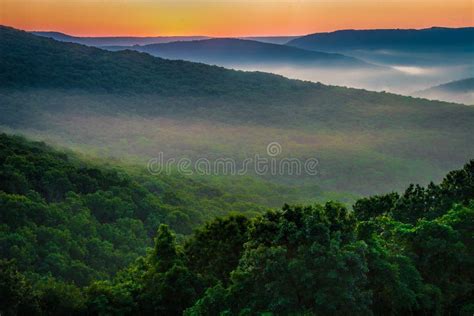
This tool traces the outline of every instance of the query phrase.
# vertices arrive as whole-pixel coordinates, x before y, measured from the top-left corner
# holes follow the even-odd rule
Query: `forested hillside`
[[[96,48],[70,43],[60,42],[0,25],[0,52],[1,56],[0,65],[0,88],[41,88],[82,89],[90,92],[137,93],[145,93],[172,96],[207,96],[211,94],[216,97],[222,95],[237,97],[251,91],[262,96],[270,96],[281,89],[285,91],[298,90],[311,88],[311,84],[285,79],[281,76],[259,73],[249,73],[226,70],[223,68],[188,62],[166,60],[132,51],[110,52]]]
[[[136,52],[111,52],[70,43],[59,42],[2,26],[0,30],[0,128],[4,131],[19,133],[99,156],[143,163],[161,152],[172,158],[187,157],[191,159],[225,157],[238,161],[264,153],[268,143],[277,142],[284,148],[280,159],[316,157],[320,162],[318,177],[269,177],[265,179],[281,185],[319,187],[324,191],[349,192],[353,194],[371,194],[395,189],[400,190],[409,182],[422,183],[440,179],[448,170],[457,168],[473,155],[474,143],[470,141],[474,119],[474,108],[401,96],[292,80],[270,74],[234,71],[191,62],[171,61]]]
[[[339,54],[325,53],[305,50],[290,46],[267,43],[251,40],[227,38],[211,39],[189,41],[181,41],[168,43],[130,46],[129,47],[119,46],[103,47],[110,50],[123,50],[128,49],[136,51],[145,52],[155,56],[163,58],[193,61],[216,65],[234,65],[236,66],[261,64],[302,67],[312,67],[316,66],[325,67],[339,67],[365,69],[377,68],[376,66],[364,62],[355,58],[349,57]]]
[[[56,151],[40,143],[29,142],[17,137],[0,135],[0,208],[1,212],[0,247],[0,313],[5,314],[114,314],[197,315],[324,314],[343,315],[432,314],[471,315],[474,310],[474,270],[474,252],[472,234],[474,227],[474,161],[468,162],[463,169],[450,172],[440,184],[423,187],[411,185],[402,193],[391,193],[359,199],[351,210],[337,202],[304,206],[285,206],[280,210],[267,211],[247,204],[248,215],[232,215],[211,220],[212,216],[226,214],[236,206],[217,190],[189,180],[179,179],[140,177],[113,165],[106,166],[84,161],[73,155]],[[206,225],[199,225],[203,219],[209,220]],[[177,239],[173,229],[180,233]]]
[[[181,234],[189,234],[193,228],[216,216],[233,212],[256,214],[266,209],[248,201],[245,196],[237,196],[226,193],[215,187],[176,175],[149,176],[145,173],[79,159],[75,155],[54,150],[42,143],[30,142],[18,137],[0,134],[0,246],[2,257],[16,260],[20,268],[31,273],[45,275],[50,274],[56,278],[82,286],[88,284],[91,280],[107,278],[135,260],[137,256],[144,255],[158,224],[165,223]]]

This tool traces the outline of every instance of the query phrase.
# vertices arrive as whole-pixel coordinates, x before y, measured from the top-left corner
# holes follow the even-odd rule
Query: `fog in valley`
[[[316,186],[328,191],[369,194],[404,188],[407,183],[427,183],[433,179],[440,179],[446,171],[461,164],[472,151],[472,146],[466,142],[466,133],[471,117],[465,106],[445,106],[439,103],[436,113],[431,113],[432,103],[384,94],[315,86],[315,94],[301,95],[276,103],[270,100],[248,105],[245,100],[202,97],[166,97],[152,94],[128,95],[55,90],[37,90],[10,92],[0,95],[4,116],[0,121],[3,130],[20,134],[93,156],[106,158],[114,161],[135,162],[142,166],[162,152],[165,159],[189,159],[193,162],[199,159],[232,159],[240,167],[245,159],[257,155],[267,158],[267,145],[276,142],[282,147],[276,159],[296,158],[302,161],[312,158],[319,160],[318,175],[278,175],[266,174],[263,179],[282,185],[297,185],[312,188]],[[461,115],[449,116],[453,110]],[[251,168],[247,176],[256,175]]]
[[[441,15],[451,24],[466,20],[437,5],[396,4],[368,6],[369,1],[258,1],[44,0],[7,0],[11,25],[0,25],[0,315],[375,315],[474,315],[474,249],[473,244],[474,206],[474,28],[433,27],[428,29],[400,29],[439,20]],[[341,27],[356,28],[297,36],[292,35]],[[412,6],[427,17],[409,17]],[[234,37],[247,34],[283,34],[279,36]],[[393,29],[357,29],[381,25]],[[456,5],[451,12],[468,12]],[[310,4],[304,12],[296,7]]]
[[[421,97],[425,97],[429,99],[468,104],[474,104],[474,96],[472,92],[442,93],[420,94],[421,91],[443,84],[453,81],[469,78],[474,76],[474,63],[452,64],[445,63],[431,64],[414,63],[380,65],[371,69],[363,68],[363,69],[339,67],[305,67],[277,65],[263,65],[259,64],[251,65],[246,64],[244,65],[235,64],[229,65],[222,65],[230,68],[249,71],[263,71],[281,75],[293,79],[306,80],[314,82],[320,82],[324,84],[342,86],[363,89],[374,91],[384,91],[398,94]]]

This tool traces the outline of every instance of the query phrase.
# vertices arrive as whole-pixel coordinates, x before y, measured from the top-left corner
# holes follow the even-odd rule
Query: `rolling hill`
[[[248,40],[252,40],[266,43],[281,44],[285,44],[291,40],[298,38],[300,36],[256,36],[254,37],[242,37],[239,39]]]
[[[329,33],[319,33],[301,37],[292,36],[254,37],[233,38],[179,37],[148,38],[130,37],[106,38],[101,37],[93,38],[76,37],[54,32],[39,32],[38,34],[62,41],[74,42],[111,50],[128,49],[144,51],[156,56],[172,59],[181,59],[218,65],[239,70],[271,72],[291,78],[328,84],[411,95],[413,91],[417,91],[442,83],[473,76],[474,70],[472,63],[473,44],[470,28],[458,29],[432,28],[423,30],[348,30]],[[286,49],[280,46],[287,43],[299,43],[300,39],[303,43],[315,41],[322,46],[318,49],[309,47],[305,51]],[[351,65],[347,58],[343,62],[338,55],[323,55],[321,53],[337,53],[359,59],[359,65]],[[156,43],[167,44],[149,47]],[[316,51],[320,54],[313,54],[307,51]],[[192,43],[172,43],[176,41]]]
[[[130,45],[143,45],[159,43],[165,43],[177,41],[184,41],[206,39],[206,36],[168,36],[146,37],[128,37],[124,36],[120,37],[83,37],[73,36],[58,32],[52,32],[39,31],[30,33],[40,36],[54,39],[58,41],[68,42],[86,45],[89,46],[98,46],[121,45],[127,46]]]
[[[426,91],[452,92],[453,93],[459,92],[460,93],[466,93],[473,92],[474,90],[474,78],[466,78],[468,79],[464,79],[447,83],[439,85],[435,87],[425,90]]]
[[[307,84],[283,79],[282,77],[258,73],[231,72],[222,68],[193,63],[178,61],[170,61],[131,51],[112,53],[96,48],[70,43],[63,43],[50,39],[33,35],[6,27],[0,27],[0,36],[2,42],[0,47],[1,53],[2,87],[19,88],[27,87],[42,88],[72,88],[106,92],[116,92],[155,93],[169,95],[184,95],[231,94],[238,91],[243,91],[251,89],[258,83],[261,87],[260,91],[277,91],[281,84],[286,85],[291,89],[299,87],[304,88]]]
[[[335,309],[358,314],[394,314],[406,310],[421,314],[464,314],[470,311],[473,292],[473,258],[472,227],[474,223],[474,159],[459,170],[452,171],[438,184],[431,183],[428,187],[410,185],[403,194],[391,193],[358,199],[351,210],[336,201],[302,206],[285,204],[282,209],[265,210],[255,205],[242,203],[243,198],[225,193],[220,189],[182,177],[151,176],[136,169],[102,161],[91,162],[70,152],[59,151],[43,144],[0,133],[0,248],[1,312],[10,315],[56,315],[155,314],[178,315],[239,314],[243,310],[252,314],[288,312],[302,314],[332,314]],[[200,226],[203,219],[226,213],[236,207],[243,213],[214,218]],[[403,300],[393,298],[395,290]]]
[[[431,88],[416,92],[412,95],[433,99],[455,102],[462,103],[470,105],[474,104],[474,77],[465,79],[454,81],[439,85]]]
[[[118,45],[122,46],[143,45],[162,43],[166,43],[178,41],[189,41],[207,39],[211,37],[205,36],[167,36],[145,37],[122,36],[110,37],[84,37],[74,36],[58,32],[35,31],[31,34],[51,38],[60,41],[69,42],[99,47],[104,46],[109,46]],[[285,44],[289,41],[299,37],[297,36],[256,36],[254,37],[241,37],[241,39],[248,40],[253,40],[266,43],[281,44]]]
[[[287,45],[310,50],[341,53],[375,63],[387,65],[402,65],[439,67],[445,65],[466,65],[467,69],[465,73],[472,73],[472,55],[474,51],[474,28],[470,27],[462,28],[450,28],[435,27],[426,29],[391,29],[369,30],[344,30],[327,33],[317,33],[308,35],[289,41]],[[457,69],[459,76],[461,69]]]
[[[299,47],[305,49],[334,52],[341,52],[349,50],[415,50],[429,51],[434,48],[437,50],[455,50],[466,49],[470,51],[474,51],[474,44],[472,39],[474,35],[474,27],[460,28],[447,28],[433,27],[433,28],[417,30],[413,29],[390,29],[368,30],[344,30],[326,33],[317,33],[304,36],[291,40],[287,44],[291,46]]]
[[[132,51],[112,52],[76,44],[60,42],[2,26],[0,33],[0,121],[2,129],[27,135],[96,155],[143,164],[160,152],[171,158],[208,159],[229,158],[241,163],[245,158],[266,154],[267,144],[278,141],[282,148],[281,155],[276,158],[319,159],[319,175],[264,174],[263,179],[280,184],[359,194],[378,192],[403,188],[410,182],[424,183],[441,177],[446,171],[459,167],[474,154],[474,145],[470,140],[474,118],[474,108],[459,105],[354,89],[350,89],[288,79],[267,73],[237,71],[185,61],[171,61]],[[212,180],[223,185],[230,178],[218,175]]]
[[[270,43],[264,43],[252,40],[226,38],[224,39],[210,39],[194,41],[178,42],[127,47],[104,47],[113,50],[118,50],[129,49],[148,53],[154,56],[163,58],[184,60],[225,66],[234,65],[260,65],[264,64],[275,65],[275,64],[305,67],[349,67],[368,68],[375,67],[357,59],[337,54],[324,53],[304,50],[283,45],[279,45]]]
[[[38,277],[48,275],[78,286],[86,286],[93,280],[108,278],[131,263],[139,256],[145,254],[159,225],[164,222],[180,234],[190,234],[196,226],[212,219],[233,212],[253,216],[268,209],[245,200],[244,195],[233,196],[214,186],[177,175],[169,176],[151,176],[141,169],[100,160],[91,161],[90,157],[83,157],[69,151],[56,149],[39,142],[33,142],[20,137],[0,133],[0,218],[3,228],[0,233],[1,263],[3,259],[16,259],[21,268]]]

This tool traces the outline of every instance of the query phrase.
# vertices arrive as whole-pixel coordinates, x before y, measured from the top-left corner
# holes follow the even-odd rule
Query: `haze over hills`
[[[288,45],[302,48],[322,51],[339,52],[358,50],[411,50],[428,52],[433,50],[433,48],[437,51],[454,51],[463,50],[474,51],[474,44],[472,39],[474,35],[474,27],[458,28],[449,28],[433,27],[433,28],[417,30],[413,29],[390,29],[368,30],[344,30],[327,33],[317,33],[304,36],[288,41]]]
[[[398,70],[401,74],[391,73],[387,76],[381,75],[373,76],[363,73],[355,74],[356,80],[348,80],[343,78],[335,78],[332,83],[349,85],[355,87],[361,87],[373,90],[383,90],[410,95],[413,91],[426,89],[447,82],[474,76],[474,66],[472,62],[474,53],[474,28],[470,27],[462,28],[452,28],[434,27],[420,30],[410,29],[351,30],[344,30],[327,33],[315,33],[289,41],[287,45],[311,50],[340,53]],[[316,76],[309,72],[299,72],[292,75],[299,78],[313,80]],[[459,102],[459,98],[454,97],[446,100]],[[288,75],[284,71],[279,74]],[[329,79],[333,74],[328,74]]]
[[[74,36],[60,32],[50,31],[33,31],[32,34],[50,38],[60,41],[69,42],[99,47],[104,46],[114,46],[116,45],[121,46],[144,45],[173,42],[178,41],[189,41],[207,39],[212,38],[208,36],[164,36],[144,37],[130,36],[92,37]],[[278,44],[285,44],[289,41],[299,37],[297,36],[254,36],[250,37],[240,37],[240,39],[260,41],[260,42]]]
[[[413,93],[414,96],[425,97],[431,99],[452,101],[450,100],[456,100],[456,102],[472,105],[474,104],[474,78],[468,78],[460,80],[454,81],[443,84],[424,90]]]
[[[172,316],[403,316],[474,316],[474,31],[472,0],[435,1],[307,0],[0,0],[0,316],[109,316],[157,315]],[[342,28],[354,29],[300,36],[285,36]],[[399,29],[429,25],[463,28]],[[153,35],[148,37],[122,36],[129,34]]]
[[[148,53],[154,56],[163,58],[185,60],[210,64],[229,66],[260,65],[264,64],[275,65],[287,65],[307,67],[340,67],[377,68],[354,58],[336,54],[324,53],[304,50],[287,46],[248,40],[227,38],[225,39],[210,39],[194,41],[188,41],[127,47],[106,47],[114,50],[129,49]]]
[[[244,308],[252,314],[281,311],[281,301],[287,302],[283,309],[300,314],[330,314],[335,310],[363,315],[386,310],[397,312],[398,306],[391,308],[394,292],[411,299],[399,304],[403,310],[411,310],[421,314],[469,312],[472,295],[472,227],[474,219],[474,160],[446,175],[442,182],[424,187],[410,185],[402,195],[394,192],[358,199],[351,210],[338,202],[290,206],[270,210],[245,202],[243,198],[185,177],[152,176],[132,168],[100,161],[89,162],[69,152],[59,151],[43,144],[0,133],[0,216],[2,227],[0,231],[2,296],[0,307],[10,315],[32,315],[55,314],[65,315],[114,314],[155,315],[157,310],[167,315],[208,315],[212,311],[237,315]],[[208,218],[227,213],[231,208],[239,212],[201,223]],[[385,283],[380,291],[380,282],[388,277],[395,281]],[[267,296],[269,286],[278,291]],[[366,299],[379,291],[374,300]]]
[[[251,89],[260,82],[260,91],[275,93],[281,85],[288,85],[288,89],[308,87],[307,83],[292,81],[270,74],[229,71],[220,67],[211,67],[206,65],[181,61],[171,61],[153,57],[147,54],[132,51],[110,52],[101,49],[70,43],[63,43],[6,27],[0,27],[3,79],[1,83],[2,87],[19,88],[27,87],[42,88],[72,88],[83,89],[99,92],[121,92],[148,93],[178,96],[191,95],[229,95]],[[34,52],[39,49],[39,53]]]
[[[80,38],[53,32],[38,33],[63,41],[76,42],[92,46],[114,46],[108,48],[113,50],[125,48],[116,46],[130,46],[137,45],[141,47],[126,47],[135,50],[144,50],[157,56],[174,59],[182,59],[220,65],[234,69],[270,72],[291,78],[378,91],[387,91],[401,94],[410,95],[415,91],[422,90],[447,82],[474,76],[474,66],[472,62],[473,49],[472,28],[462,28],[458,29],[434,27],[429,29],[417,30],[390,29],[384,30],[346,30],[328,33],[320,33],[299,37],[278,36],[274,37],[245,37],[241,39],[277,44],[284,44],[288,41],[290,46],[295,45],[311,50],[311,44],[314,40],[319,47],[318,52],[335,52],[356,58],[370,64],[377,64],[379,68],[359,66],[349,68],[345,65],[341,66],[336,62],[318,62],[322,56],[307,57],[311,54],[287,50],[278,45],[270,46],[246,42],[245,46],[236,39],[212,39],[208,42],[200,42],[204,37],[174,37],[140,38],[127,37],[117,38]],[[458,102],[465,101],[464,96],[453,96],[442,100]],[[148,48],[147,43],[169,43],[170,47],[166,46],[153,48]],[[193,41],[193,44],[186,43],[171,43],[175,41]],[[211,44],[214,40],[221,45]]]
[[[2,26],[0,30],[0,116],[3,129],[22,133],[94,154],[144,163],[162,151],[167,157],[196,159],[202,157],[209,159],[225,157],[241,161],[256,154],[265,155],[268,143],[279,142],[283,152],[278,158],[294,157],[302,160],[313,157],[319,159],[319,176],[303,175],[264,176],[266,180],[289,185],[297,184],[325,190],[362,194],[403,188],[410,182],[423,183],[440,177],[448,170],[461,165],[473,155],[474,145],[470,140],[474,118],[474,109],[466,106],[423,100],[384,93],[378,93],[299,81],[264,73],[235,71],[213,66],[182,61],[171,61],[132,51],[112,52],[76,44],[60,42]]]
[[[122,36],[114,37],[83,37],[73,36],[59,32],[54,32],[36,31],[31,33],[36,35],[54,39],[58,41],[68,42],[81,44],[91,46],[98,46],[121,45],[125,46],[134,45],[143,45],[159,43],[165,43],[177,41],[184,41],[205,39],[210,37],[204,36],[167,36],[145,37]]]
[[[468,78],[464,79],[447,83],[434,87],[428,90],[434,89],[432,90],[434,90],[446,92],[459,92],[464,93],[473,92],[474,90],[474,78]]]
[[[240,37],[240,39],[249,40],[253,40],[266,43],[279,44],[285,44],[292,40],[297,38],[301,36],[252,36],[250,37]]]
[[[194,41],[174,42],[169,43],[122,47],[118,46],[101,47],[113,51],[126,49],[149,53],[153,56],[176,60],[184,60],[222,66],[228,68],[249,71],[262,71],[281,75],[291,78],[344,86],[362,88],[373,90],[382,90],[399,92],[394,82],[403,82],[408,80],[407,75],[402,72],[391,67],[386,67],[368,63],[362,60],[340,54],[311,51],[288,46],[247,40],[227,38],[228,39],[211,39]]]

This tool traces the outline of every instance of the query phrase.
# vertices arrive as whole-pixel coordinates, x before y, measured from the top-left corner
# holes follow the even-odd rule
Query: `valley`
[[[472,315],[474,280],[472,231],[474,227],[474,109],[472,105],[472,39],[466,39],[474,28],[435,28],[415,30],[349,30],[299,36],[287,35],[217,38],[210,36],[114,36],[80,37],[54,31],[27,31],[0,25],[0,315]]]

